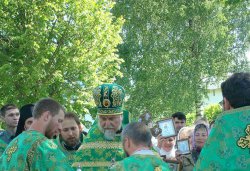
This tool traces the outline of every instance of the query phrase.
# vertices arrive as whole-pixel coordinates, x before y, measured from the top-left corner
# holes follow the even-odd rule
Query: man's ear
[[[230,103],[227,99],[227,98],[224,97],[223,100],[223,105],[224,111],[233,109]]]
[[[43,120],[47,122],[48,121],[49,121],[52,116],[50,112],[48,111],[47,111],[43,113],[42,116]]]
[[[128,148],[131,146],[131,142],[129,141],[131,141],[127,136],[124,140],[125,147]]]
[[[79,125],[77,125],[80,132],[83,132],[83,129],[80,123]]]

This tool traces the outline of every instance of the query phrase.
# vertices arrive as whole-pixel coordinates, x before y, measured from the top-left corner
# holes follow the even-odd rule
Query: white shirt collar
[[[141,149],[143,150],[138,150],[133,153],[132,155],[138,154],[141,155],[155,155],[152,150],[146,149]]]

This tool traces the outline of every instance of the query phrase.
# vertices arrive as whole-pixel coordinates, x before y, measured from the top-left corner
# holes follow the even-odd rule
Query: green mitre
[[[123,111],[122,107],[125,96],[125,91],[122,86],[121,86],[117,84],[102,84],[94,89],[93,91],[93,95],[97,109],[97,114],[100,115],[119,115],[123,113]]]

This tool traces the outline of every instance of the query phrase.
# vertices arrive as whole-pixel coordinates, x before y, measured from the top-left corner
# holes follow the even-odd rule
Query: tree
[[[66,106],[67,110],[76,112],[79,114],[88,113],[88,109],[94,105],[92,98],[92,89],[99,84],[106,82],[112,82],[115,77],[122,75],[119,67],[123,60],[118,57],[117,52],[117,46],[121,41],[120,33],[123,22],[121,17],[117,18],[112,15],[111,10],[114,4],[110,1],[102,0],[88,0],[80,1],[76,0],[58,1],[41,1],[25,0],[19,1],[5,0],[0,2],[0,75],[1,81],[0,88],[1,104],[9,102],[15,103],[20,106],[27,103],[33,103],[42,97],[51,97],[56,99],[61,103]]]
[[[209,124],[212,120],[213,122],[218,116],[218,115],[222,113],[222,109],[220,105],[218,104],[212,104],[208,106],[204,109],[204,115],[206,118],[207,120],[208,118]]]
[[[119,54],[125,61],[122,65],[122,70],[124,77],[118,81],[125,86],[130,98],[127,104],[127,108],[137,117],[143,111],[148,110],[156,117],[168,116],[177,111],[187,112],[196,110],[196,115],[200,115],[201,98],[207,94],[207,86],[212,80],[216,81],[224,78],[229,71],[238,69],[244,70],[245,64],[245,57],[238,55],[243,53],[249,40],[249,20],[249,12],[246,5],[250,3],[242,0],[235,3],[227,1],[219,1],[215,0],[209,1],[182,0],[178,1],[173,0],[163,1],[141,0],[134,1],[130,0],[123,1],[119,0],[113,10],[116,16],[123,16],[127,22],[124,23],[122,35],[124,43],[119,46]]]
[[[195,122],[196,118],[195,120],[196,116],[195,113],[187,113],[186,116],[186,126],[193,126]]]

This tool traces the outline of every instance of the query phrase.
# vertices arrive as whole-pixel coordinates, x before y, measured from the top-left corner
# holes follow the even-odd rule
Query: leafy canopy
[[[244,71],[246,67],[246,59],[244,55],[245,50],[249,42],[249,30],[250,22],[248,6],[250,2],[244,1],[224,1],[212,0],[208,1],[184,0],[169,0],[165,1],[143,0],[118,0],[116,5],[113,11],[116,16],[123,16],[125,19],[122,35],[124,43],[119,46],[119,54],[125,61],[122,65],[121,69],[124,74],[123,78],[119,79],[120,84],[124,85],[129,95],[129,100],[126,104],[128,110],[132,112],[135,118],[145,111],[150,111],[156,119],[168,116],[177,111],[182,111],[186,113],[195,111],[199,113],[202,98],[207,95],[207,85],[211,83],[225,78],[228,72]]]
[[[11,0],[2,0],[0,3],[0,73],[1,82],[0,87],[1,105],[8,102],[15,103],[20,106],[29,103],[34,103],[40,98],[49,96],[56,99],[65,106],[67,110],[78,112],[79,114],[88,113],[88,109],[93,106],[92,97],[92,89],[99,84],[106,82],[112,82],[116,76],[122,76],[120,69],[120,64],[124,61],[117,56],[117,46],[122,40],[119,34],[123,23],[122,17],[117,18],[112,15],[111,10],[114,4],[113,2],[104,0],[85,0],[81,1],[75,0],[36,1],[24,0],[19,1]]]

